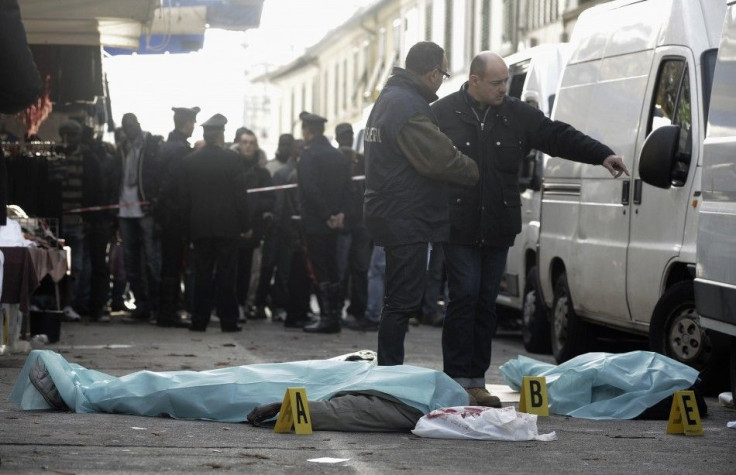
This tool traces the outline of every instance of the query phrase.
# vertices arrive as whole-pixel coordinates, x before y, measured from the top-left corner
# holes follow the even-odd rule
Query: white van
[[[702,200],[699,212],[696,277],[694,285],[696,306],[703,326],[731,336],[731,391],[736,395],[736,0],[729,0],[716,63],[709,111],[707,133],[703,148],[702,171]]]
[[[508,253],[506,268],[497,302],[500,317],[506,308],[514,319],[521,315],[522,340],[527,351],[538,353],[548,353],[550,348],[549,325],[547,319],[547,310],[537,291],[536,257],[539,232],[539,216],[541,203],[542,153],[532,150],[520,167],[519,182],[521,197],[522,229]],[[509,68],[508,95],[518,98],[538,108],[548,117],[551,113],[563,69],[570,56],[571,51],[569,43],[540,45],[509,56],[504,59]]]
[[[554,158],[546,158],[542,196],[539,261],[540,286],[545,302],[551,309],[552,350],[559,362],[591,349],[595,324],[649,336],[651,348],[699,369],[703,380],[715,381],[724,348],[718,336],[703,330],[695,308],[693,290],[698,212],[701,201],[701,147],[714,67],[726,5],[724,0],[619,0],[590,8],[580,15],[572,35],[573,53],[564,71],[553,115],[608,145],[624,159],[633,176],[614,180],[604,168]],[[677,137],[674,164],[655,145],[671,138],[674,133]],[[656,164],[643,159],[648,144]],[[651,171],[660,172],[659,182],[645,178]]]

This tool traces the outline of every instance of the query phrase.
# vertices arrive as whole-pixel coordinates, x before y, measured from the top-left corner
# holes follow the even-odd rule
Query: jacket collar
[[[326,136],[322,135],[318,135],[314,137],[308,142],[309,147],[318,144],[325,144],[330,145],[330,143]]]
[[[188,137],[184,134],[178,130],[174,130],[169,133],[167,141],[187,142],[188,141]]]
[[[485,107],[478,101],[473,98],[467,91],[468,87],[468,82],[465,82],[460,88],[459,93],[463,100],[468,106],[473,108],[479,112],[484,112],[487,107],[491,108],[490,112],[495,112],[500,110],[504,108],[509,98],[505,97],[503,103],[498,106],[487,106]]]
[[[386,87],[392,86],[407,87],[413,89],[425,99],[427,103],[431,103],[437,100],[438,96],[414,74],[400,67],[393,67],[392,75],[386,83]]]

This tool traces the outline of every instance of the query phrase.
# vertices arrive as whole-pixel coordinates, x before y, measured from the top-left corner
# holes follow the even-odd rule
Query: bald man
[[[550,120],[539,110],[515,98],[507,96],[508,68],[501,56],[491,52],[482,52],[473,59],[468,80],[459,90],[434,103],[432,107],[440,128],[461,152],[475,160],[480,170],[480,180],[473,188],[455,187],[449,191],[451,231],[449,240],[444,246],[450,296],[442,336],[444,371],[459,383],[482,405],[500,407],[500,400],[485,389],[485,373],[490,365],[492,335],[496,324],[495,303],[505,266],[508,250],[521,230],[520,195],[518,185],[518,169],[524,158],[532,148],[554,156],[593,165],[603,165],[615,178],[628,171],[621,158],[608,147],[562,122]]]

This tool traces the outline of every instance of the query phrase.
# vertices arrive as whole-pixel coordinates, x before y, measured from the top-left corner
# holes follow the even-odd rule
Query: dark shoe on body
[[[38,358],[29,373],[29,379],[32,384],[39,392],[49,405],[53,408],[59,410],[67,410],[68,408],[61,397],[47,369],[41,359]]]
[[[465,388],[470,397],[471,401],[471,405],[485,406],[486,407],[501,408],[502,406],[500,399],[496,396],[491,394],[485,387],[477,387],[475,388]]]

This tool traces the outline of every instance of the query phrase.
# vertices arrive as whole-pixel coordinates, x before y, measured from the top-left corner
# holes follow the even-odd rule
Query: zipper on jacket
[[[481,132],[483,132],[485,123],[488,113],[491,108],[490,106],[487,106],[482,120],[472,105],[470,108],[477,120],[480,124]]]

